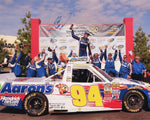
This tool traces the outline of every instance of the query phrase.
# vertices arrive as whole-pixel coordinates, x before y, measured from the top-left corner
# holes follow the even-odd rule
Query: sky
[[[133,20],[134,28],[134,33],[136,32],[139,26],[141,26],[146,34],[150,34],[150,1],[148,0],[0,0],[0,35],[10,35],[17,36],[17,33],[18,29],[23,27],[22,23],[21,22],[21,18],[24,18],[26,13],[30,11],[32,15],[32,18],[37,18],[41,19],[41,23],[44,24],[52,24],[58,16],[62,16],[62,23],[123,23],[123,19],[126,17],[133,17],[134,21]]]

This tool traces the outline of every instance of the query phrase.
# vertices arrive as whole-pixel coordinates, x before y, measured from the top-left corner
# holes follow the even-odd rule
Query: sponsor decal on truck
[[[29,93],[35,91],[41,92],[47,94],[51,94],[53,91],[53,85],[49,84],[35,85],[30,84],[32,85],[28,84],[20,85],[16,85],[18,84],[12,85],[13,84],[9,82],[7,83],[6,83],[2,86],[0,90],[0,94],[6,94],[4,93],[11,94],[20,94]]]

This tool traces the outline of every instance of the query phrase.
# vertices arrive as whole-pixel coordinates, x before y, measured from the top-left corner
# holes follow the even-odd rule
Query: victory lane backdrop
[[[92,51],[92,55],[95,53],[100,53],[99,48],[100,46],[104,52],[105,45],[109,46],[108,47],[107,50],[107,54],[110,53],[114,54],[116,48],[117,50],[121,49],[121,52],[123,56],[126,52],[126,48],[125,31],[125,25],[123,24],[74,24],[74,34],[80,37],[84,37],[83,36],[86,31],[90,32],[91,35],[89,36],[91,51]],[[71,30],[69,29],[71,24],[56,24],[58,25],[53,24],[49,24],[43,25],[45,24],[39,26],[39,51],[41,51],[44,47],[47,53],[49,53],[48,57],[51,57],[51,53],[49,52],[48,51],[48,47],[50,47],[55,50],[58,57],[60,53],[64,53],[68,56],[71,50],[78,56],[79,52],[79,41],[76,40],[72,38],[71,34]],[[117,59],[115,63],[116,68],[119,72],[120,64],[119,59]],[[104,68],[104,62],[103,60],[102,68]]]

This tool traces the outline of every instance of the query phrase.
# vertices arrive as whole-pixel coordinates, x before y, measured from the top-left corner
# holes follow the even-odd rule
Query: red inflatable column
[[[133,18],[124,18],[125,29],[126,43],[126,55],[129,56],[129,51],[133,50],[132,51],[134,50],[134,46],[133,39],[134,39],[133,32]]]
[[[39,26],[41,22],[41,20],[39,19],[31,19],[31,58],[35,57],[39,52]]]

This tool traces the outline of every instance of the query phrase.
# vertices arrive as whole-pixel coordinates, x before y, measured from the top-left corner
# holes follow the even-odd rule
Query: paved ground
[[[49,114],[43,116],[37,117],[33,117],[29,116],[23,111],[6,107],[0,106],[0,120],[150,120],[150,111],[146,111],[142,110],[141,112],[137,113],[130,113],[122,111],[116,111],[104,112],[100,112],[78,113],[65,113]]]

